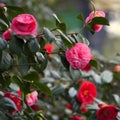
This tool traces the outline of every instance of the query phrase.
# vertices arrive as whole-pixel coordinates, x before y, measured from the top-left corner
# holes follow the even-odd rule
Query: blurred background
[[[7,4],[8,5],[13,5],[22,6],[26,9],[27,13],[29,13],[33,14],[36,18],[38,22],[40,32],[42,30],[41,28],[45,26],[49,28],[54,28],[55,26],[55,22],[52,16],[53,13],[57,14],[57,15],[61,20],[67,24],[67,28],[68,32],[76,31],[80,31],[79,30],[81,26],[81,22],[75,18],[81,12],[83,13],[85,18],[87,17],[90,11],[92,11],[91,5],[89,4],[89,0],[0,0],[0,2],[3,2]],[[98,33],[96,33],[93,35],[86,30],[85,31],[85,35],[90,42],[90,47],[95,50],[102,54],[108,59],[112,58],[117,54],[115,53],[119,53],[120,49],[120,19],[119,21],[120,15],[120,0],[111,0],[107,1],[103,0],[94,0],[96,10],[101,10],[105,11],[106,15],[110,22],[110,26],[106,26]]]

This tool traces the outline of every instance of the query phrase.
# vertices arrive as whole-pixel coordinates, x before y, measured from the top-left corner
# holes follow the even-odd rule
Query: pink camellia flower
[[[74,114],[71,118],[71,120],[84,120],[81,116],[75,115]]]
[[[5,7],[6,5],[4,3],[0,3],[0,7]]]
[[[82,43],[78,42],[80,43],[77,43],[68,50],[67,50],[65,54],[66,56],[67,61],[69,62],[73,69],[79,69],[83,70],[88,64],[92,58],[92,55],[90,49],[86,44]]]
[[[26,98],[26,102],[28,106],[31,106],[35,104],[35,103],[38,99],[38,92],[36,91],[34,91],[32,92],[28,94],[27,94]]]
[[[102,11],[92,11],[86,19],[85,21],[86,23],[90,23],[93,18],[96,17],[105,17],[105,13]],[[98,32],[102,29],[103,25],[95,24],[94,27],[94,31],[97,32]]]
[[[14,18],[13,19],[10,27],[12,31],[18,35],[24,36],[31,35],[37,35],[37,23],[35,18],[33,18],[35,17],[29,14],[21,14],[16,17]]]
[[[105,104],[107,105],[104,104],[102,105],[101,105],[100,109],[97,110],[96,114],[98,119],[101,120],[115,120],[118,114],[118,110],[116,106],[112,105],[109,105]]]
[[[9,29],[7,30],[2,34],[2,38],[8,41],[11,39],[11,35],[10,31],[12,30]]]
[[[83,103],[85,105],[92,104],[94,102],[94,98],[96,98],[97,94],[96,87],[94,83],[88,81],[84,81],[83,83],[82,81],[82,84],[79,89],[77,95],[77,99],[78,101]]]

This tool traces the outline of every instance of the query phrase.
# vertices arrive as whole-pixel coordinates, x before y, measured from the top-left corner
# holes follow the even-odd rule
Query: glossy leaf
[[[109,22],[106,18],[102,17],[94,17],[92,20],[93,24],[108,25],[109,25]]]
[[[71,48],[73,44],[69,38],[60,30],[57,31],[60,33],[61,37],[62,40],[66,47],[67,46],[69,48]]]
[[[37,72],[36,71],[32,71],[27,74],[28,75],[23,76],[23,79],[25,79],[29,81],[39,81],[39,76]]]
[[[99,68],[98,64],[96,60],[90,60],[89,64],[93,67],[97,69],[99,69]]]
[[[26,44],[28,45],[28,47],[29,51],[33,54],[35,54],[38,50],[39,52],[40,46],[38,40],[35,38],[31,38],[30,40],[29,38],[29,42],[28,40]]]
[[[60,55],[62,64],[63,64],[66,69],[69,70],[69,66],[70,66],[67,60],[66,59],[65,55]]]
[[[10,40],[9,47],[10,51],[15,54],[19,54],[23,52],[23,48],[24,42],[22,39],[15,36],[12,36],[12,39]]]
[[[28,57],[23,54],[22,54],[18,56],[17,65],[19,71],[22,75],[26,75],[28,72],[28,71],[30,68],[28,60]]]
[[[58,86],[55,86],[52,90],[53,95],[56,96],[57,96],[63,93],[65,89],[64,88],[64,87],[60,85],[56,85]]]
[[[55,36],[48,28],[44,27],[43,30],[44,35],[45,33],[45,38],[50,42],[54,41],[55,40]]]
[[[0,71],[4,71],[9,69],[11,66],[13,62],[12,58],[11,58],[10,54],[4,51],[3,50],[2,55],[0,61]]]
[[[35,82],[34,81],[33,86],[42,92],[49,95],[52,95],[52,93],[50,89],[44,84],[39,82]]]
[[[17,108],[15,104],[10,98],[6,97],[3,98],[5,99],[3,99],[5,103],[5,106],[9,108],[8,109],[18,110],[17,109]]]
[[[75,81],[80,79],[81,78],[81,74],[80,70],[75,70],[70,66],[69,70],[71,75],[72,79],[75,80]]]
[[[5,15],[3,10],[1,8],[0,11],[0,19],[2,19],[8,26],[9,28],[10,24],[10,23],[8,19]]]
[[[60,21],[56,14],[53,14],[54,19],[55,17],[56,23],[56,27],[62,31],[62,32],[66,34],[66,24]]]
[[[5,23],[1,18],[0,20],[0,26],[3,32],[4,31],[6,30],[10,27],[6,24],[8,23]]]
[[[80,21],[84,22],[84,19],[82,13],[80,13],[77,17]]]
[[[79,33],[77,36],[77,42],[85,43],[85,44],[89,45],[90,44],[88,40],[87,41],[87,37],[86,39],[82,34]]]
[[[7,41],[1,38],[0,39],[0,51],[6,49],[7,45]]]
[[[113,75],[112,72],[111,72],[107,70],[103,71],[101,74],[101,78],[104,83],[111,83],[113,79]]]
[[[15,76],[15,75],[11,77],[12,84],[13,83],[14,83],[20,87],[20,90],[25,92],[26,91],[24,85],[23,81],[17,76]]]

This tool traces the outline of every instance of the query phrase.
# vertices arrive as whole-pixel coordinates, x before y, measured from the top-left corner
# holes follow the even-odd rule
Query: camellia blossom
[[[88,109],[87,109],[85,104],[83,102],[80,107],[81,112],[84,113],[88,112]]]
[[[90,23],[93,18],[98,17],[105,17],[105,13],[102,11],[92,11],[86,19],[85,21],[86,23]],[[98,32],[102,29],[103,25],[97,24],[95,24],[94,27],[94,31],[97,32]]]
[[[116,106],[112,105],[104,105],[98,110],[97,110],[96,114],[98,119],[101,120],[115,120],[118,114],[118,110]]]
[[[77,96],[78,101],[84,103],[85,105],[90,104],[94,102],[94,99],[97,95],[96,87],[95,84],[91,83],[93,82],[86,81],[84,82],[83,82],[78,91]]]
[[[71,120],[84,120],[81,116],[75,115],[74,114],[71,118]]]
[[[78,42],[80,43],[76,43],[76,44],[66,51],[65,55],[68,62],[69,62],[73,69],[79,69],[83,70],[88,64],[92,58],[92,55],[90,49],[86,44],[82,43]]]
[[[52,54],[49,54],[53,52],[53,48],[55,47],[51,44],[46,44],[44,47],[45,50],[49,53],[48,56],[51,57],[52,57]]]
[[[12,114],[14,114],[14,113],[21,110],[22,108],[21,102],[20,98],[15,95],[12,94],[8,92],[6,92],[5,94],[4,92],[4,97],[6,97],[10,99],[15,103],[17,110],[13,110],[9,112]],[[18,96],[19,96],[19,95],[18,94]]]
[[[2,34],[2,38],[8,41],[11,39],[11,35],[10,31],[12,30],[9,29],[7,30]]]
[[[38,99],[38,92],[36,91],[34,91],[32,92],[28,94],[27,94],[26,98],[26,102],[28,106],[31,106],[35,104],[35,103]]]
[[[0,3],[0,7],[5,7],[6,5],[4,3]]]
[[[37,35],[37,23],[35,18],[33,18],[35,17],[30,14],[21,14],[16,17],[14,18],[13,19],[10,27],[13,32],[18,35],[24,36],[31,35]]]
[[[114,72],[120,72],[120,65],[116,65],[114,68]]]
[[[66,108],[72,110],[73,107],[71,103],[68,103],[66,106]]]

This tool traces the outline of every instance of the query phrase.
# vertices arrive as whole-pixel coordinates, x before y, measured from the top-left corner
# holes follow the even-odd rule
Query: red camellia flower
[[[105,17],[105,13],[102,11],[92,11],[86,19],[85,22],[87,23],[91,22],[92,19],[96,17]],[[94,27],[94,31],[97,32],[98,32],[102,29],[103,25],[95,24]]]
[[[90,104],[94,102],[94,99],[97,95],[95,83],[94,85],[92,82],[86,81],[84,82],[83,82],[78,91],[77,96],[78,101],[83,103],[87,105],[88,104]]]
[[[13,19],[10,27],[12,31],[18,35],[24,36],[29,35],[36,35],[37,33],[37,23],[35,18],[33,18],[35,17],[29,14],[21,14],[16,17],[14,18]]]
[[[92,67],[91,66],[89,63],[83,70],[84,71],[88,72],[89,71],[90,71]]]
[[[71,118],[71,120],[83,120],[83,118],[82,117],[77,115],[73,115]]]
[[[29,106],[35,111],[39,111],[40,109],[40,107],[39,106],[34,104],[35,105]]]
[[[49,54],[53,52],[53,50],[54,46],[51,44],[46,44],[44,47],[45,50],[49,53],[48,56],[48,57],[52,57],[52,54]]]
[[[71,103],[68,103],[66,106],[66,108],[71,110],[73,107]]]
[[[4,97],[6,97],[10,99],[15,103],[17,110],[18,111],[15,110],[9,112],[12,114],[16,112],[21,110],[22,109],[21,102],[20,98],[8,92],[6,92],[5,94],[4,92]]]
[[[88,64],[92,58],[92,56],[91,52],[89,48],[86,44],[82,43],[76,43],[71,49],[67,50],[65,54],[66,56],[67,61],[69,62],[73,69],[79,69],[83,70]]]
[[[2,34],[2,38],[8,41],[11,39],[11,35],[10,31],[12,30],[9,29],[7,30]]]
[[[98,119],[101,120],[115,120],[118,114],[118,110],[116,106],[112,105],[104,105],[98,110],[97,110],[96,114]]]
[[[83,102],[80,107],[82,113],[84,113],[88,112],[88,109],[87,109],[85,104]]]

